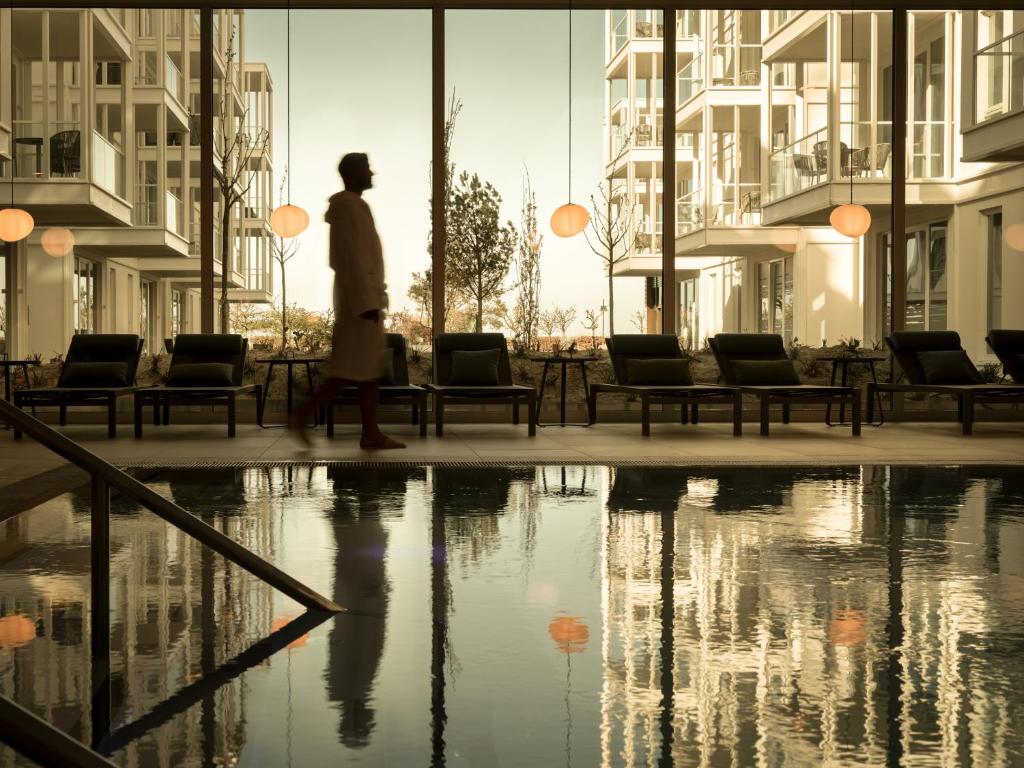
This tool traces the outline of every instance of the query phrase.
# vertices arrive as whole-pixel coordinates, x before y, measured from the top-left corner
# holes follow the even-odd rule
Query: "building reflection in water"
[[[264,732],[285,717],[286,684],[327,719],[296,724],[295,765],[306,751],[343,760],[385,758],[417,765],[514,764],[542,751],[549,764],[749,766],[1024,764],[1024,668],[1018,656],[1024,629],[1024,485],[1017,468],[859,467],[808,470],[782,468],[549,468],[334,469],[294,468],[161,474],[152,484],[233,538],[332,588],[349,613],[313,630],[289,623],[266,649],[259,641],[283,623],[270,588],[219,561],[155,517],[115,504],[113,653],[107,683],[109,735],[90,696],[104,687],[89,659],[88,508],[84,497],[66,496],[0,525],[0,690],[81,739],[95,741],[128,766],[261,764],[251,741],[277,747]],[[301,667],[320,677],[241,673],[291,662],[271,655],[308,632]],[[394,729],[418,722],[419,731],[401,743],[410,753],[388,751]],[[395,680],[391,659],[416,678]],[[393,641],[419,633],[418,644]],[[14,764],[0,748],[0,765]]]

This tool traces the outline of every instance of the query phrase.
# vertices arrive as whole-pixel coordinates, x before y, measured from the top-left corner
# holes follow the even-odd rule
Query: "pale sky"
[[[430,97],[431,88],[430,11],[292,10],[291,15],[292,51],[292,202],[308,209],[312,225],[301,237],[301,251],[288,265],[288,299],[310,308],[326,308],[331,300],[331,273],[327,265],[327,229],[322,219],[328,197],[341,187],[335,166],[346,151],[366,151],[376,174],[375,188],[364,195],[375,215],[384,248],[392,310],[413,306],[406,294],[413,274],[430,264],[426,248],[429,225]],[[459,171],[468,170],[493,183],[503,197],[503,215],[518,226],[524,168],[531,172],[544,244],[542,256],[542,307],[575,305],[581,320],[585,309],[597,309],[607,294],[600,261],[581,236],[565,240],[550,233],[549,215],[567,199],[567,118],[568,14],[564,11],[448,11],[446,17],[446,77],[448,94],[453,90],[463,103],[452,154]],[[585,204],[602,179],[604,15],[598,10],[573,13],[573,201]],[[268,63],[275,86],[274,159],[278,180],[286,165],[286,109],[287,99],[285,10],[246,11],[246,58]],[[643,304],[642,278],[616,279],[616,322],[622,331],[633,331],[628,317]]]

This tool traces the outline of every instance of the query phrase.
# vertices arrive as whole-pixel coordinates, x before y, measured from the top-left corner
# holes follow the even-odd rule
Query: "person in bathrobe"
[[[373,174],[366,154],[350,153],[343,156],[338,169],[346,189],[330,198],[325,220],[330,226],[329,261],[334,274],[334,322],[329,376],[309,400],[295,412],[291,425],[306,444],[310,443],[306,425],[317,410],[336,396],[346,387],[356,386],[362,424],[360,447],[384,449],[405,448],[403,444],[384,435],[377,422],[379,380],[383,373],[385,345],[384,314],[388,306],[381,244],[369,206],[362,198],[362,193],[372,187]]]

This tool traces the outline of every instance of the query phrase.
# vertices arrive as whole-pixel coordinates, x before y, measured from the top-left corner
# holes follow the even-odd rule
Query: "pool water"
[[[1024,469],[1012,467],[679,468],[598,466],[349,468],[311,466],[163,471],[148,480],[153,487],[350,610],[340,616],[304,615],[298,605],[124,499],[115,499],[112,519],[113,645],[109,677],[90,661],[88,492],[64,496],[0,525],[0,691],[126,766],[615,766],[1024,765]],[[0,765],[26,765],[2,747]]]

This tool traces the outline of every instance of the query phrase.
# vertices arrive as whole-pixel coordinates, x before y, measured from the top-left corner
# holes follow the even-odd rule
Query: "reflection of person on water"
[[[335,477],[335,505],[331,521],[336,550],[333,599],[349,611],[336,619],[329,635],[329,660],[325,675],[329,701],[338,703],[340,711],[339,735],[344,746],[361,747],[368,745],[375,723],[375,712],[372,705],[372,692],[384,645],[389,586],[384,570],[388,536],[380,515],[381,479],[379,471],[354,472],[347,470],[344,480],[340,474]],[[399,479],[404,493],[405,477]]]

